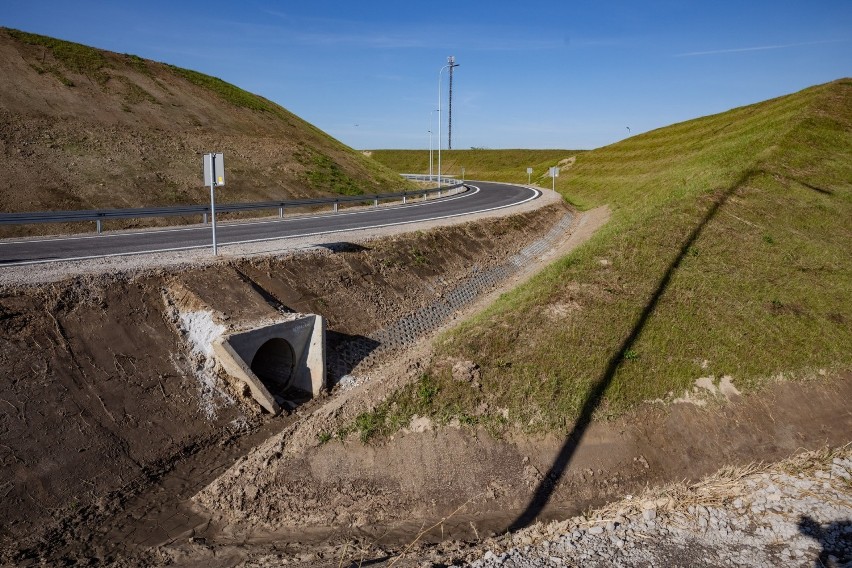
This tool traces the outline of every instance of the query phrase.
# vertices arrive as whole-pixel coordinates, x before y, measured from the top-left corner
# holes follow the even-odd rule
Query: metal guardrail
[[[413,181],[417,181],[437,183],[439,176],[436,174],[431,175],[427,174],[416,174],[404,173],[400,176]],[[449,176],[443,175],[440,178],[442,184],[449,184],[454,186],[463,184],[463,180],[459,180]]]
[[[205,223],[210,210],[210,204],[203,205],[183,205],[163,207],[61,211],[51,211],[8,213],[0,213],[0,225],[78,222],[96,222],[99,234],[102,228],[102,222],[109,219],[122,219],[202,215]],[[455,180],[446,179],[447,182],[453,181],[453,185],[420,190],[391,193],[294,200],[287,200],[244,203],[216,203],[216,213],[263,210],[268,209],[279,209],[279,217],[283,217],[285,208],[294,208],[321,205],[332,205],[336,213],[339,204],[372,201],[375,207],[379,202],[401,198],[404,204],[410,197],[425,197],[432,194],[461,187]]]

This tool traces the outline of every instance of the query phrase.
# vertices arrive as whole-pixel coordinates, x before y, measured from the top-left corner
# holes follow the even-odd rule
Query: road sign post
[[[559,175],[559,170],[560,168],[556,166],[552,167],[550,167],[549,172],[549,174],[552,179],[552,188],[555,193],[555,180]]]
[[[218,254],[217,248],[216,229],[215,202],[215,187],[224,185],[224,162],[222,153],[208,153],[203,155],[203,166],[204,184],[210,187],[211,205],[211,210],[212,244],[214,257]]]

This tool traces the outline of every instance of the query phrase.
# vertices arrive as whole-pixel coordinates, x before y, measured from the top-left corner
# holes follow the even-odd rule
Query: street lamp
[[[433,165],[433,161],[432,138],[432,129],[428,130],[429,138],[429,181],[432,182],[433,173],[432,169]]]
[[[429,181],[431,182],[433,179],[433,156],[432,133],[433,135],[432,126],[432,116],[435,110],[431,110],[429,116],[429,131],[428,129],[429,137]]]
[[[448,59],[448,63],[439,70],[438,87],[438,110],[437,108],[438,116],[438,188],[441,184],[442,169],[441,165],[441,101],[442,97],[441,82],[441,75],[444,69],[448,69],[454,67],[458,67],[460,64],[456,64],[454,56],[450,56]]]

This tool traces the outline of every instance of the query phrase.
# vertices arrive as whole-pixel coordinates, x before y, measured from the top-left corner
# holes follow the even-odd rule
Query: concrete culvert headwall
[[[274,338],[267,341],[260,347],[252,360],[250,368],[254,373],[267,387],[273,395],[283,395],[288,389],[292,380],[295,363],[295,358],[293,349],[289,342],[282,338]]]
[[[264,325],[222,337],[212,345],[217,359],[231,380],[235,381],[238,389],[247,387],[256,401],[269,412],[277,414],[286,400],[291,403],[318,395],[325,384],[325,326],[323,318],[317,315],[289,314],[288,320]]]

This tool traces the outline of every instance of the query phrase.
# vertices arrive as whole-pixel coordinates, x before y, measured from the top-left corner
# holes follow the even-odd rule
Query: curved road
[[[352,211],[278,219],[217,224],[217,245],[221,247],[233,244],[318,235],[421,222],[459,216],[510,207],[539,197],[542,192],[527,187],[489,182],[468,182],[469,191],[455,196],[389,207],[360,209]],[[210,225],[188,226],[94,235],[90,234],[59,237],[37,238],[0,241],[0,266],[9,266],[123,255],[194,249],[212,247]]]

